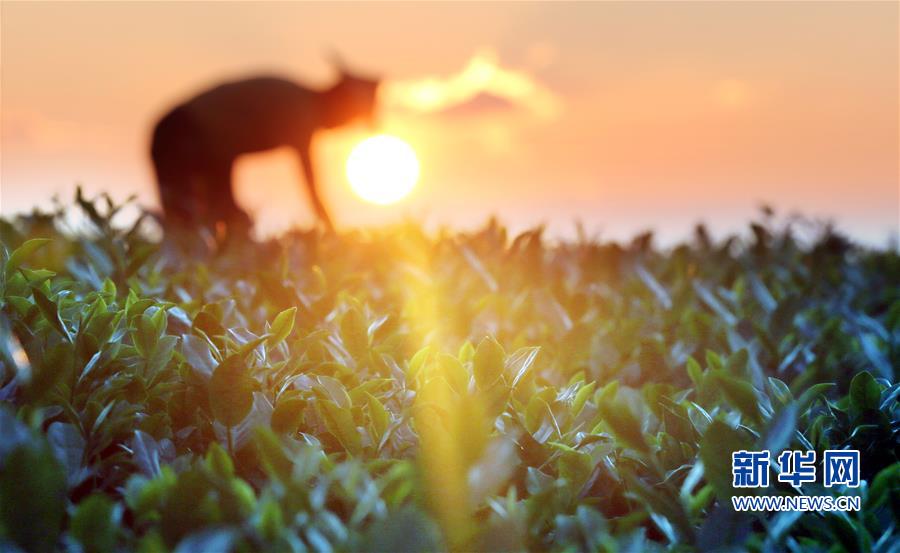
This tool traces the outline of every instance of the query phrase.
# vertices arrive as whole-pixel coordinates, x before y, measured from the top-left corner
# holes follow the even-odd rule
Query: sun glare
[[[406,196],[414,188],[419,176],[419,163],[415,153],[409,144],[397,137],[382,134],[368,138],[354,147],[346,162],[346,174],[354,192],[365,201],[381,205],[394,203]]]

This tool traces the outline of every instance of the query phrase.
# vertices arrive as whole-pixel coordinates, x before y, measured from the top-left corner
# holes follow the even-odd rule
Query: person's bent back
[[[175,107],[160,119],[153,130],[151,152],[167,232],[206,229],[219,236],[247,235],[252,225],[250,218],[235,202],[232,187],[233,163],[239,155],[290,146],[297,154],[312,206],[318,219],[330,229],[333,223],[319,196],[311,155],[312,138],[316,130],[340,126],[360,118],[372,121],[375,109],[377,81],[358,78],[343,73],[336,84],[324,90],[311,90],[291,81],[275,77],[259,77],[225,83],[205,91]]]

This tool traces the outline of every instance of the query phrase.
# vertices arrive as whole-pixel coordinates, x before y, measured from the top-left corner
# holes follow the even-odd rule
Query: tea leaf
[[[33,238],[26,241],[11,253],[5,265],[5,270],[6,278],[11,278],[13,274],[30,255],[51,242],[51,239],[43,238]]]
[[[880,400],[882,388],[875,380],[868,371],[862,371],[853,378],[850,385],[850,392],[849,396],[852,405],[860,410],[871,409],[878,409],[880,404]]]
[[[274,320],[271,329],[270,335],[268,342],[270,346],[280,344],[290,334],[293,329],[297,310],[295,306],[279,313]]]
[[[0,525],[8,538],[25,551],[53,551],[62,526],[65,511],[66,489],[66,477],[63,470],[47,447],[42,442],[19,446],[6,456],[0,476]]]
[[[302,414],[306,405],[306,401],[298,397],[289,397],[278,401],[272,414],[271,425],[273,430],[280,434],[292,434],[297,430],[302,422]]]
[[[78,504],[72,516],[70,523],[70,531],[73,537],[88,551],[113,551],[117,540],[119,519],[121,512],[113,501],[103,494],[95,493]]]
[[[369,341],[368,332],[365,320],[361,312],[355,308],[350,308],[344,315],[341,320],[341,337],[348,352],[355,358],[359,358],[363,356],[368,349]]]
[[[481,341],[475,351],[473,361],[473,372],[476,383],[482,390],[494,385],[503,373],[505,358],[505,353],[502,347],[493,337],[485,337]]]
[[[60,315],[57,304],[53,301],[39,288],[35,287],[32,292],[36,304],[44,317],[51,326],[70,342],[73,342],[73,337],[63,321]]]
[[[237,354],[227,358],[215,368],[211,377],[208,391],[210,404],[215,418],[227,427],[233,427],[240,423],[249,413],[253,404],[252,383],[243,360]]]

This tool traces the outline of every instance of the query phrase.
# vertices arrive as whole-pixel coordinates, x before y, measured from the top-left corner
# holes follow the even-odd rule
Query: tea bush
[[[119,207],[77,197],[91,225],[71,231],[60,214],[22,216],[0,223],[0,403],[0,549],[30,551],[435,551],[616,551],[689,550],[895,551],[900,517],[900,384],[900,257],[896,251],[862,248],[828,229],[806,244],[767,218],[753,224],[748,238],[711,239],[701,226],[692,242],[659,251],[648,233],[625,245],[582,238],[567,242],[547,241],[539,228],[513,237],[493,221],[479,232],[427,234],[415,225],[337,235],[295,232],[262,245],[232,245],[215,254],[180,254],[145,238],[140,222],[125,230],[111,223]],[[797,488],[775,481],[767,490],[732,489],[731,453],[738,449],[772,449],[860,449],[862,486],[824,488],[820,479]],[[735,494],[859,495],[861,512],[736,513],[729,498]]]

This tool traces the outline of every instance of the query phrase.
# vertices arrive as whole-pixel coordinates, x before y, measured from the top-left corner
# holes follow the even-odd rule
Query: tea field
[[[493,221],[475,233],[425,232],[414,224],[345,233],[294,232],[264,244],[232,244],[216,253],[180,253],[145,236],[144,225],[113,226],[117,205],[77,198],[87,222],[74,229],[59,213],[24,216],[0,222],[0,549],[7,551],[767,551],[897,551],[900,540],[900,256],[896,250],[863,248],[824,227],[814,239],[798,240],[789,226],[764,214],[740,236],[714,240],[701,228],[685,243],[660,250],[648,233],[622,245],[583,236],[569,241],[546,240],[539,229],[513,236]],[[766,489],[733,488],[732,453],[741,450],[816,450],[860,450],[861,485],[824,487],[821,478],[795,486],[778,480],[774,462]],[[732,495],[859,497],[861,510],[852,512],[737,512]]]

